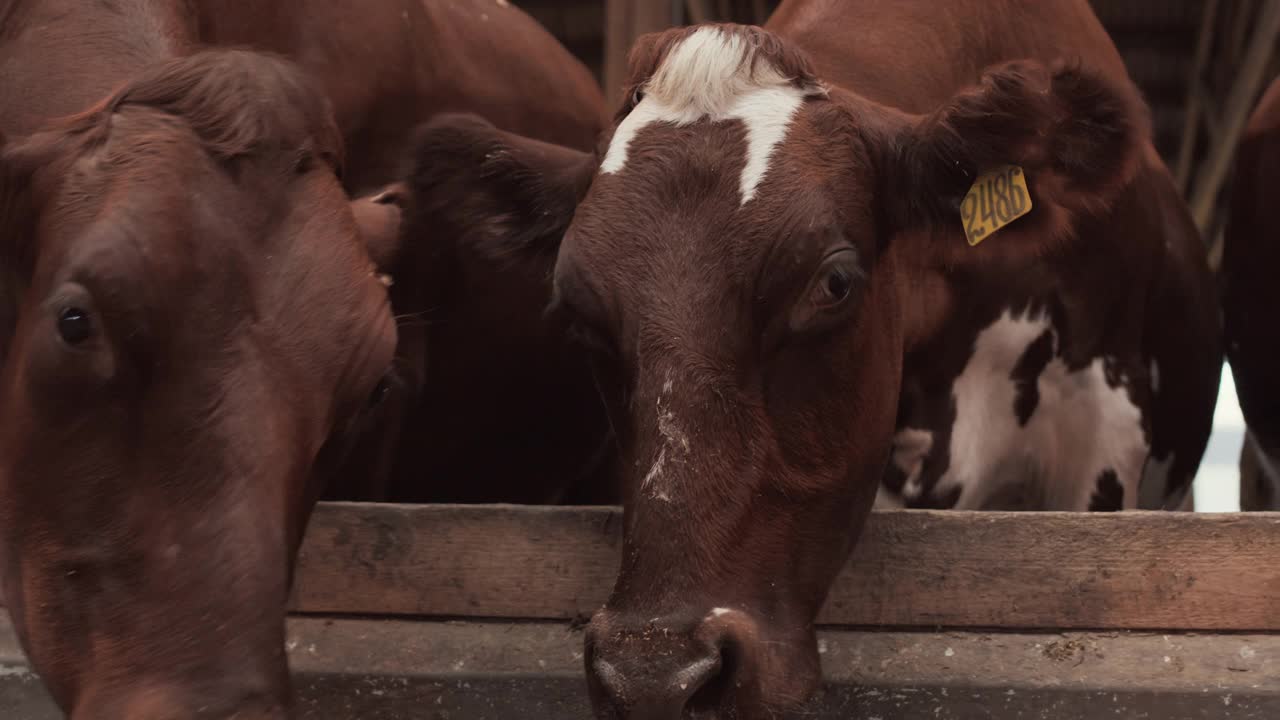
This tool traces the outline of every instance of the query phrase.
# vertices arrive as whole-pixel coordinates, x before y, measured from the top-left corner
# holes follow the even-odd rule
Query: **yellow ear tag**
[[[1014,165],[1006,165],[985,173],[978,177],[964,198],[961,207],[961,214],[969,246],[975,246],[994,233],[1030,211],[1032,203],[1022,168]]]

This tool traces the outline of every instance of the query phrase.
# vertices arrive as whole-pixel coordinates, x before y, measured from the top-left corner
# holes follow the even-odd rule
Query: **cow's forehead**
[[[745,128],[745,160],[738,184],[741,205],[751,201],[769,170],[776,148],[784,141],[797,113],[807,97],[825,95],[823,88],[813,84],[798,84],[785,76],[766,59],[756,57],[756,47],[741,35],[711,27],[699,28],[673,48],[653,75],[643,86],[644,97],[618,125],[600,168],[601,174],[621,174],[627,169],[631,144],[644,129],[657,125],[686,126],[701,123],[741,122]]]

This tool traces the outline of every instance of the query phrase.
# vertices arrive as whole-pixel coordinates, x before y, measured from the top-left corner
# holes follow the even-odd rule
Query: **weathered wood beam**
[[[799,716],[819,720],[877,717],[886,720],[1094,720],[1101,718],[1272,720],[1280,715],[1280,637],[1272,635],[1178,635],[1114,633],[1005,634],[1001,633],[823,631],[818,634],[826,686]],[[289,622],[287,646],[299,696],[296,716],[304,720],[352,720],[541,718],[587,720],[591,717],[582,672],[582,632],[560,623],[463,623],[297,618]],[[55,720],[61,717],[26,667],[8,623],[0,623],[0,717],[28,720]]]
[[[897,512],[874,513],[849,565],[835,583],[819,622],[843,626],[1215,630],[1280,632],[1280,514],[1122,513],[1118,514]],[[408,616],[445,616],[560,620],[588,616],[604,602],[613,586],[620,550],[621,514],[617,509],[498,506],[421,506],[322,504],[314,515],[299,560],[294,608],[306,613]]]

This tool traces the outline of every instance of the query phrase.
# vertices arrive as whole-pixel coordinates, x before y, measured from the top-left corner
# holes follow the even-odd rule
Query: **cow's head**
[[[395,390],[388,399],[382,425],[371,432],[350,462],[360,464],[362,478],[372,471],[396,500],[582,501],[596,499],[585,485],[609,460],[608,424],[583,351],[565,337],[562,319],[548,315],[556,253],[565,222],[588,185],[595,165],[593,155],[504,133],[475,116],[445,114],[420,127],[410,170],[403,184],[355,204],[370,228],[400,223],[398,242],[377,242],[386,233],[370,232],[375,247],[385,247],[394,282],[389,292],[400,327]],[[530,195],[519,168],[533,166],[564,180],[550,193]],[[368,484],[360,488],[332,488],[348,497],[380,500],[379,488]],[[503,452],[476,456],[482,444],[502,446]],[[420,482],[424,471],[433,477],[431,484]]]
[[[395,332],[387,301],[335,172],[343,149],[326,98],[290,63],[250,52],[202,52],[154,66],[95,108],[34,136],[9,142],[0,157],[0,223],[4,293],[0,297],[0,559],[4,598],[30,658],[60,704],[75,718],[278,717],[290,703],[282,624],[293,558],[322,475],[367,418],[394,350]]]
[[[1101,210],[1133,174],[1144,120],[1135,93],[1077,68],[1019,63],[997,66],[928,116],[912,116],[822,84],[800,53],[760,29],[703,26],[644,37],[632,54],[633,89],[583,202],[558,218],[566,229],[555,272],[556,304],[589,348],[623,453],[626,518],[622,567],[613,595],[589,626],[585,660],[598,715],[617,718],[760,717],[802,701],[820,680],[813,621],[863,524],[890,453],[904,355],[945,324],[952,302],[943,279],[981,272],[1017,272],[1022,263],[1072,249],[1076,217]],[[544,198],[569,196],[584,180],[520,142],[471,125],[470,133],[507,145],[491,152],[505,163],[507,210],[486,219],[495,226],[545,225],[561,206]],[[1024,168],[1035,210],[974,248],[965,243],[960,202],[978,174],[1007,163]]]

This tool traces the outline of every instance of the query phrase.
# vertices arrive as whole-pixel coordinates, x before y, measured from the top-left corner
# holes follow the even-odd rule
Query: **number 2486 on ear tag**
[[[967,239],[970,246],[975,246],[994,233],[1032,210],[1032,202],[1026,183],[1025,174],[1020,166],[1006,165],[992,170],[978,177],[962,201],[961,214]]]

